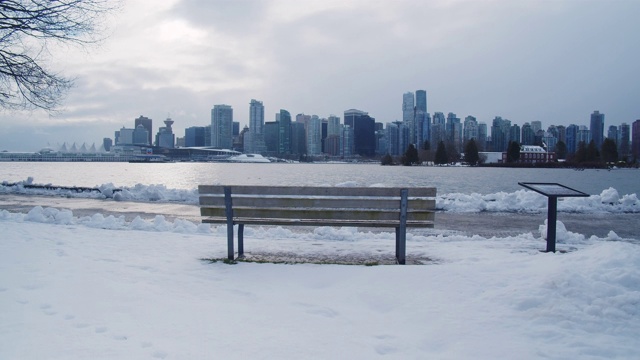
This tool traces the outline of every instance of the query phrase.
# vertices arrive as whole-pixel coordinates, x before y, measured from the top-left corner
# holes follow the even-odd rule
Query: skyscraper
[[[205,127],[200,127],[194,126],[185,129],[185,147],[200,147],[205,146]]]
[[[278,155],[287,155],[291,154],[291,116],[289,112],[283,109],[281,109],[279,113],[278,128]]]
[[[376,141],[375,134],[375,119],[369,116],[368,113],[360,110],[352,109],[344,111],[344,124],[349,126],[353,135],[354,152],[358,155],[368,157],[375,156]]]
[[[255,134],[263,134],[264,120],[264,109],[263,102],[252,99],[250,103],[249,124],[249,131]]]
[[[522,145],[534,145],[535,138],[535,134],[531,125],[527,122],[525,122],[521,128],[521,141]]]
[[[403,101],[402,105],[403,121],[409,129],[409,138],[410,143],[416,143],[416,137],[415,114],[415,104],[414,93],[408,92],[403,94]]]
[[[322,150],[322,120],[316,115],[312,115],[305,128],[306,132],[306,139],[307,155],[313,156],[320,155]]]
[[[139,124],[140,125],[141,125],[147,130],[148,134],[148,141],[147,145],[151,145],[152,143],[152,119],[140,115],[140,117],[136,118],[135,121],[135,128],[137,128]]]
[[[416,90],[416,99],[414,119],[415,125],[415,142],[418,148],[423,148],[424,141],[429,141],[430,137],[431,127],[431,120],[429,115],[427,111],[427,95],[425,90]]]
[[[393,156],[399,156],[403,154],[406,150],[408,146],[409,129],[404,122],[396,121],[395,122],[386,124],[386,134],[385,136],[387,140],[387,153]]]
[[[620,126],[619,134],[618,151],[621,157],[625,157],[629,154],[630,132],[630,126],[626,123],[622,123]]]
[[[640,119],[635,121],[632,124],[632,154],[634,157],[636,161],[640,158]]]
[[[249,116],[249,131],[245,135],[244,150],[248,153],[262,153],[266,151],[264,136],[264,107],[262,102],[252,99],[250,103]]]
[[[578,140],[578,132],[579,128],[578,126],[574,124],[570,124],[566,129],[566,142],[567,150],[568,154],[573,154],[576,152],[579,141]]]
[[[174,122],[171,118],[167,118],[164,122],[165,126],[159,128],[158,132],[156,135],[156,146],[160,147],[169,148],[174,148],[175,144],[175,135],[172,130],[172,126]]]
[[[222,104],[223,105],[215,105],[211,112],[211,146],[216,148],[227,149],[231,149],[233,145],[233,111],[231,106]]]
[[[599,113],[599,111],[595,111],[591,115],[590,127],[591,137],[595,144],[597,149],[601,149],[604,138],[604,114]]]

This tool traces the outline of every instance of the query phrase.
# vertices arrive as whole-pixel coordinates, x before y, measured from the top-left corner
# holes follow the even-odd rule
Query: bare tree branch
[[[82,46],[96,42],[96,28],[102,18],[108,11],[113,9],[113,1],[103,0],[0,0],[0,107],[7,109],[27,109],[40,108],[53,112],[74,82],[70,79],[52,72],[43,65],[44,60],[42,54],[46,49],[47,42],[74,44]]]

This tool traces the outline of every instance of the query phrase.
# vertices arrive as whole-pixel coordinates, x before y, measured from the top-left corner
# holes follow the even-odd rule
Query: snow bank
[[[194,205],[198,204],[198,189],[187,190],[179,189],[170,189],[163,185],[148,185],[138,184],[132,187],[117,187],[111,183],[97,186],[95,191],[80,192],[60,189],[40,189],[24,188],[23,184],[33,185],[33,178],[28,179],[13,186],[9,186],[5,183],[0,185],[0,193],[14,194],[59,196],[85,198],[110,199],[117,201],[162,202],[182,203]],[[520,212],[537,213],[546,211],[547,203],[547,198],[535,192],[523,189],[511,193],[501,192],[490,194],[480,194],[476,193],[468,194],[459,193],[441,194],[436,197],[436,209],[451,212]],[[587,213],[640,213],[640,201],[635,193],[620,196],[617,190],[613,188],[604,189],[599,195],[593,195],[583,198],[559,198],[558,205],[558,212]],[[360,186],[354,181],[348,181],[334,185],[338,187],[351,187]],[[385,184],[376,184],[377,187]]]
[[[549,198],[535,192],[527,190],[519,190],[511,193],[502,192],[484,195],[476,193],[468,194],[454,193],[438,196],[436,200],[436,209],[453,212],[480,212],[484,211],[495,212],[528,212],[533,213],[546,212]],[[635,194],[620,196],[615,188],[604,189],[600,195],[592,195],[588,197],[576,198],[558,198],[558,212],[586,213],[640,213],[640,201]]]

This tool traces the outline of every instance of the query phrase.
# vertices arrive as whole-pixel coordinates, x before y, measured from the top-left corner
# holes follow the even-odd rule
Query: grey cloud
[[[217,31],[242,35],[248,35],[255,32],[263,20],[264,13],[269,1],[222,0],[183,0],[175,4],[175,5],[170,11],[171,14],[187,20],[195,26],[203,28],[215,28]]]

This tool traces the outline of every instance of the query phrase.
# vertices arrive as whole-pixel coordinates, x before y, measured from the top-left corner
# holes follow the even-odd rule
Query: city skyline
[[[51,48],[50,66],[77,80],[59,113],[52,117],[37,111],[1,111],[0,150],[38,150],[47,143],[98,142],[142,114],[160,123],[169,116],[175,121],[174,132],[180,137],[188,126],[204,126],[210,122],[210,111],[214,104],[230,104],[235,110],[234,119],[243,126],[249,124],[249,99],[258,99],[264,103],[265,121],[271,121],[280,109],[324,117],[359,108],[384,123],[402,120],[402,94],[427,88],[428,112],[456,113],[462,119],[470,115],[489,125],[496,115],[519,124],[536,121],[558,125],[587,125],[594,109],[606,114],[606,125],[635,122],[640,117],[635,98],[640,91],[640,74],[635,63],[640,51],[633,38],[640,28],[633,15],[640,11],[640,2],[630,1],[499,1],[487,2],[455,1],[419,1],[375,2],[355,0],[294,2],[285,0],[200,2],[193,0],[158,2],[132,0],[104,21],[108,31],[101,46],[87,49]]]

